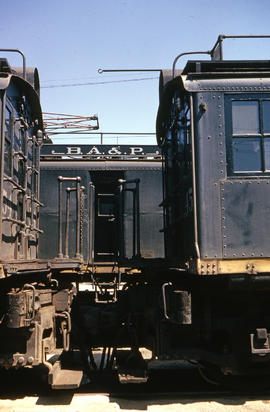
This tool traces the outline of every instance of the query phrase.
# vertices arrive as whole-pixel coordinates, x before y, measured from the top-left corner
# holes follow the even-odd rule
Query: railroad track
[[[140,412],[153,410],[157,412],[169,411],[176,412],[205,412],[231,412],[236,405],[238,412],[244,412],[249,408],[255,411],[268,412],[270,405],[270,390],[253,382],[247,382],[239,380],[233,380],[226,385],[211,385],[203,380],[195,368],[188,370],[153,370],[148,382],[143,384],[119,384],[116,374],[97,374],[91,383],[86,378],[80,388],[76,390],[64,390],[56,391],[49,388],[31,370],[27,373],[17,370],[18,373],[6,374],[5,379],[1,378],[0,393],[0,410],[7,412],[23,410],[38,412],[38,411],[55,412],[71,411],[112,412],[119,410],[123,412],[132,410]]]
[[[98,394],[116,398],[124,398],[149,399],[159,397],[159,398],[178,397],[197,397],[204,398],[226,396],[248,396],[257,398],[261,396],[270,396],[270,382],[268,377],[264,378],[251,378],[247,379],[239,378],[229,378],[220,384],[212,384],[208,381],[205,381],[195,367],[190,368],[168,369],[161,369],[151,370],[148,383],[134,384],[120,384],[115,373],[93,373],[92,382],[85,376],[79,389],[73,390],[66,390],[56,391],[49,388],[41,375],[31,370],[2,371],[0,378],[1,382],[0,391],[0,399],[10,395],[11,397],[30,396],[57,396],[64,393],[83,396],[89,394]],[[208,379],[214,382],[214,378]]]

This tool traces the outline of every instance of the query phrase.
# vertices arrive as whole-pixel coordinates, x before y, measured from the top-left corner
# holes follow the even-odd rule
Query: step
[[[120,371],[118,371],[118,379],[121,384],[138,384],[145,383],[148,381],[148,377],[145,372],[146,371],[140,370],[142,371],[133,371],[129,370],[128,372]]]
[[[52,389],[59,389],[57,390],[66,389],[75,389],[79,387],[81,383],[83,376],[83,372],[82,370],[72,369],[62,369],[59,361],[57,361],[53,366],[53,368],[49,375],[49,385],[50,383]]]

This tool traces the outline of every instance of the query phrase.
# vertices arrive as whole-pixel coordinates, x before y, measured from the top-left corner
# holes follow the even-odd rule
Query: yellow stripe
[[[270,258],[257,258],[253,259],[231,259],[233,260],[215,259],[210,260],[204,259],[198,259],[193,261],[189,266],[189,271],[195,273],[203,275],[229,274],[246,273],[252,274],[259,273],[270,273]]]

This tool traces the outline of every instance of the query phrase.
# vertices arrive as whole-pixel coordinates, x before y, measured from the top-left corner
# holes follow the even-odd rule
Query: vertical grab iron
[[[94,243],[95,237],[95,187],[94,185],[91,181],[89,184],[89,265],[91,265],[94,263],[94,259],[95,241]]]
[[[62,212],[63,206],[63,182],[76,182],[76,189],[75,187],[76,195],[76,245],[75,258],[81,258],[80,241],[80,234],[81,224],[80,219],[81,209],[80,204],[81,206],[81,189],[80,185],[81,179],[80,177],[66,177],[58,176],[58,196],[59,194],[58,206],[58,259],[62,259],[68,255],[68,245],[66,245],[67,240],[69,235],[69,210],[67,215],[66,225],[65,244],[65,256],[63,254],[63,238],[62,234],[63,220]],[[67,189],[67,208],[69,209],[69,196],[69,192]],[[73,188],[67,188],[71,191]]]

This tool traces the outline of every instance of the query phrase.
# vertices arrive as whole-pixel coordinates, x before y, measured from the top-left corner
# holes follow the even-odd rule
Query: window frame
[[[5,175],[12,178],[13,176],[13,156],[14,132],[14,108],[7,96],[5,103],[4,118],[4,148],[3,146],[4,154],[4,166],[3,170]],[[6,142],[8,142],[10,146],[8,155],[9,157],[7,162],[6,151]],[[8,124],[8,128],[6,124],[7,120],[7,110],[9,113]],[[9,162],[9,170],[7,170],[7,166]]]
[[[270,93],[232,93],[224,95],[225,105],[225,128],[226,142],[227,164],[227,175],[231,177],[269,176],[270,176],[270,170],[265,169],[266,163],[264,138],[270,138],[270,133],[264,133],[263,128],[263,101],[270,101]],[[233,134],[233,111],[232,109],[234,101],[257,101],[259,110],[259,133]],[[255,138],[259,140],[260,152],[261,170],[238,170],[240,171],[234,170],[234,159],[233,144],[234,138],[243,139]]]
[[[106,217],[108,218],[115,217],[115,213],[110,213],[103,213],[102,208],[102,201],[107,198],[107,199],[112,200],[110,203],[113,207],[112,208],[114,212],[115,212],[115,194],[111,193],[98,193],[97,196],[97,216],[100,217]],[[103,204],[105,203],[104,201]]]

